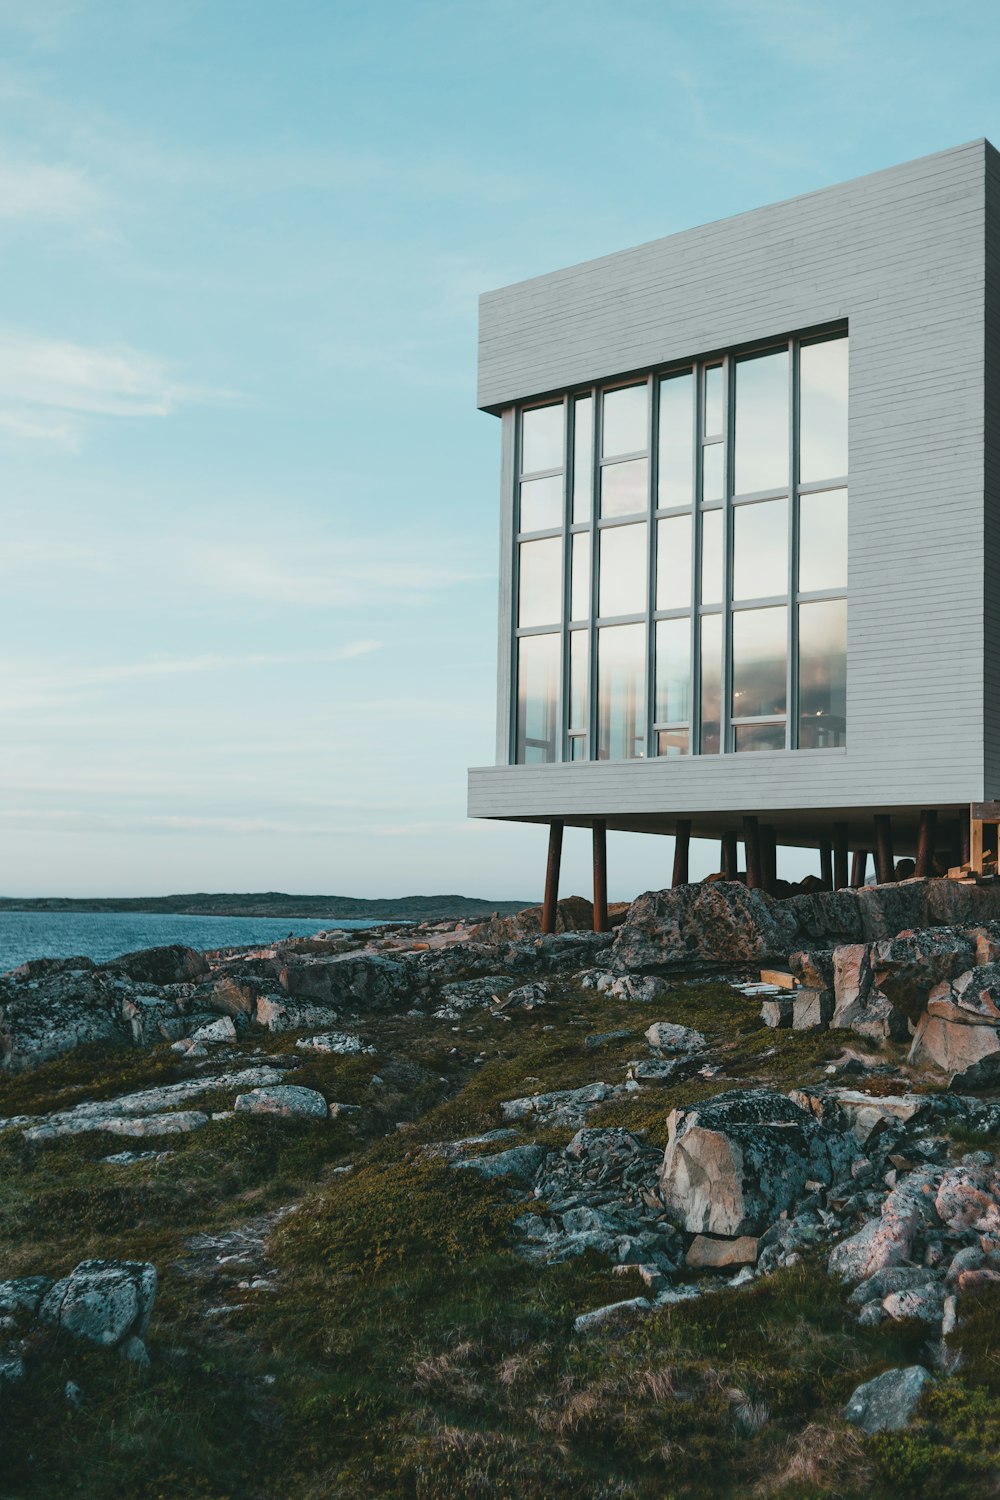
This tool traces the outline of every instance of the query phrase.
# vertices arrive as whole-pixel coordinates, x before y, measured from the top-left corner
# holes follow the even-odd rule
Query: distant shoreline
[[[93,913],[123,913],[149,916],[171,914],[190,916],[280,918],[330,921],[363,919],[400,920],[427,920],[468,917],[485,918],[497,912],[505,915],[523,909],[530,901],[495,901],[453,894],[374,899],[319,895],[294,895],[278,892],[258,893],[197,893],[154,897],[104,898],[46,897],[30,898],[0,897],[0,912]]]

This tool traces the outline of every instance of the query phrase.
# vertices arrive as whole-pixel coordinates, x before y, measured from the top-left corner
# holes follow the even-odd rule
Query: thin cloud
[[[96,211],[101,197],[84,171],[79,168],[24,160],[18,161],[6,156],[0,156],[0,221],[68,221],[90,217]]]
[[[0,331],[0,401],[14,401],[18,406],[53,408],[77,413],[135,417],[168,415],[184,402],[228,396],[226,392],[212,392],[177,382],[160,359],[124,345],[110,347],[88,346],[11,331]]]

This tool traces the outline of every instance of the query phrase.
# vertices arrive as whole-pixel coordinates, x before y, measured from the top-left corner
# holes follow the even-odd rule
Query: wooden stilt
[[[970,862],[971,856],[971,819],[969,815],[961,814],[959,820],[959,834],[960,852],[959,863],[966,864]]]
[[[835,822],[833,826],[833,838],[834,874],[833,883],[834,889],[840,889],[846,887],[848,883],[848,825],[844,822]]]
[[[689,883],[689,853],[691,830],[691,819],[682,819],[677,821],[675,833],[675,846],[672,879],[672,886],[675,887]]]
[[[877,879],[879,884],[892,883],[895,878],[895,868],[892,837],[891,816],[887,814],[875,815],[875,824],[876,846],[875,855]]]
[[[861,849],[854,852],[852,860],[850,884],[852,888],[860,888],[865,884],[867,873],[867,867],[868,851]]]
[[[743,820],[746,863],[747,888],[754,889],[763,888],[763,875],[761,861],[761,846],[760,831],[757,818],[753,815],[746,815]]]
[[[728,880],[734,880],[738,872],[737,838],[735,833],[726,833],[723,837],[721,843],[721,867],[724,877]]]
[[[593,822],[593,872],[594,888],[593,915],[595,932],[607,932],[608,927],[606,823],[604,819]]]
[[[970,861],[971,869],[976,873],[981,875],[983,871],[984,839],[983,820],[973,817],[969,820],[971,825],[970,842]]]
[[[820,860],[820,878],[827,887],[833,889],[832,845],[829,839],[822,839],[819,844]]]
[[[554,819],[549,826],[549,838],[542,920],[542,933],[554,933],[556,918],[563,832],[563,821]]]
[[[933,809],[921,810],[919,825],[915,875],[929,877],[934,874],[934,854],[937,824],[937,812]]]
[[[769,825],[761,825],[759,832],[761,849],[762,881],[763,887],[768,894],[774,894],[777,876],[776,865],[776,838],[773,826]]]

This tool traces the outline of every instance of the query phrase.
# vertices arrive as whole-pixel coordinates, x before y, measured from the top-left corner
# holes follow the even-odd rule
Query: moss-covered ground
[[[302,1060],[293,1078],[361,1111],[324,1126],[242,1116],[157,1143],[168,1155],[122,1168],[99,1159],[134,1143],[99,1133],[29,1148],[16,1130],[0,1135],[0,1275],[63,1274],[88,1255],[152,1259],[161,1274],[146,1371],[52,1333],[33,1335],[26,1380],[3,1395],[0,1494],[22,1500],[79,1497],[94,1500],[364,1500],[368,1497],[669,1500],[673,1497],[981,1497],[1000,1491],[1000,1295],[966,1304],[961,1372],[926,1395],[919,1421],[905,1434],[864,1440],[839,1415],[854,1386],[889,1365],[927,1360],[924,1328],[902,1324],[859,1329],[838,1286],[809,1261],[755,1283],[573,1335],[577,1313],[643,1292],[639,1281],[589,1257],[549,1268],[528,1265],[514,1254],[510,1222],[523,1208],[510,1184],[486,1181],[422,1154],[423,1145],[498,1127],[503,1099],[601,1080],[618,1083],[652,1019],[675,1020],[707,1032],[715,1072],[599,1105],[587,1123],[625,1126],[662,1145],[670,1108],[740,1084],[814,1082],[841,1046],[828,1035],[775,1033],[760,1026],[757,1006],[723,985],[680,984],[653,1009],[610,1002],[566,983],[555,1000],[528,1014],[469,1013],[454,1023],[400,1016],[361,1028],[377,1055]],[[191,1075],[166,1047],[150,1053],[81,1053],[0,1085],[0,1114],[39,1112]],[[246,1266],[199,1268],[190,1238],[236,1228],[293,1202],[267,1247],[275,1291],[248,1291]],[[253,1041],[262,1053],[294,1054],[294,1037]],[[538,1137],[557,1146],[573,1132],[539,1128]],[[629,1034],[593,1045],[587,1039],[620,1029]],[[65,1400],[68,1379],[81,1389],[78,1405]]]

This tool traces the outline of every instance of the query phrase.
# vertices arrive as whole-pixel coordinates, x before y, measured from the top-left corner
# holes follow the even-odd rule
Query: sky
[[[455,891],[499,899],[538,899],[544,869],[545,829],[466,820],[465,769],[494,758],[499,423],[474,404],[478,293],[983,136],[1000,141],[1000,21],[993,5],[801,0],[509,0],[504,6],[432,0],[0,0],[0,895],[124,895],[264,889],[376,896]],[[669,883],[671,840],[609,834],[611,898]],[[562,891],[589,893],[589,836],[567,830]],[[716,867],[716,847],[695,845],[693,874]],[[812,867],[788,853],[786,875]]]

